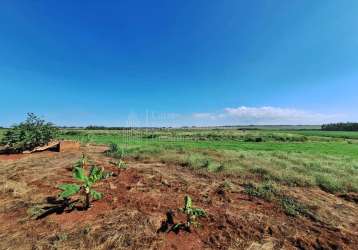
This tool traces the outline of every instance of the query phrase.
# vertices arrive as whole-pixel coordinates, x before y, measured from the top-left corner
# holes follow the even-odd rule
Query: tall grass
[[[277,132],[267,131],[251,132],[215,131],[219,136],[222,132],[223,138],[219,139],[213,137],[209,140],[198,140],[198,133],[203,136],[214,131],[193,131],[193,140],[181,140],[147,139],[136,136],[128,138],[122,132],[114,133],[88,133],[82,132],[75,134],[63,134],[62,137],[69,139],[75,139],[85,143],[109,144],[114,143],[120,148],[125,148],[126,157],[138,160],[150,160],[179,165],[192,169],[205,169],[212,172],[222,172],[247,178],[258,178],[264,181],[272,181],[281,185],[311,187],[315,186],[332,193],[341,192],[358,192],[358,143],[348,143],[342,139],[335,139],[331,141],[322,141],[308,137],[299,141],[290,139],[292,132],[277,137]],[[263,135],[263,141],[257,142],[249,142],[227,139],[230,133],[245,133],[245,137]],[[191,132],[185,131],[185,136],[189,137]],[[142,135],[137,130],[137,135]],[[276,138],[286,138],[282,140]]]

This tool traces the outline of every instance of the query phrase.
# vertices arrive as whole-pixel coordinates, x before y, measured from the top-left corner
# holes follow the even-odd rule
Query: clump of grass
[[[273,175],[271,170],[270,170],[267,168],[259,166],[255,166],[253,167],[248,169],[248,172],[257,176],[261,179],[265,181],[273,180],[276,179]]]
[[[189,154],[189,156],[182,162],[182,166],[188,167],[194,169],[207,169],[209,166],[211,162],[210,161],[208,158],[200,154],[195,154]]]
[[[264,200],[272,202],[273,201],[279,204],[285,213],[290,216],[294,216],[303,215],[313,217],[312,213],[308,209],[308,208],[293,198],[288,196],[284,194],[271,182],[265,182],[259,185],[254,185],[253,183],[249,183],[244,186],[244,192],[250,196],[260,198]]]
[[[292,216],[297,216],[301,214],[303,215],[307,215],[308,213],[308,209],[303,205],[296,200],[290,197],[286,196],[282,196],[281,198],[280,196],[280,203],[283,209],[287,215]]]
[[[40,206],[36,205],[34,206],[33,206],[27,209],[27,211],[26,211],[28,215],[32,218],[36,218],[40,216],[40,215],[44,213],[45,210]]]
[[[225,181],[219,184],[216,189],[216,193],[221,195],[225,196],[226,192],[228,192],[232,190],[233,189],[233,185],[230,181],[226,180]]]
[[[318,174],[316,177],[316,184],[323,190],[327,192],[334,193],[336,193],[342,191],[342,185],[343,184],[339,183],[338,179],[326,174]]]
[[[216,169],[215,168],[215,172],[222,172],[226,170],[227,169],[227,165],[226,167],[225,163],[220,163]]]
[[[123,159],[125,155],[124,148],[119,148],[117,144],[115,143],[111,143],[109,146],[109,150],[108,150],[105,152],[106,156],[112,157],[114,158]]]
[[[249,183],[244,186],[244,192],[250,196],[261,198],[267,201],[272,201],[278,193],[278,191],[276,187],[270,182],[265,182],[262,184],[257,186],[253,185],[255,184]]]

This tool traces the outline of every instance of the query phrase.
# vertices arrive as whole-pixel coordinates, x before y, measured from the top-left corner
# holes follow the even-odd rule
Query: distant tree
[[[322,125],[321,130],[326,131],[358,131],[358,123],[332,123],[330,124],[326,124]]]
[[[12,126],[9,130],[6,131],[2,140],[1,139],[1,144],[7,146],[7,151],[12,152],[21,152],[27,150],[31,150],[36,147],[45,145],[51,141],[57,134],[58,130],[52,123],[46,122],[38,117],[32,113],[28,113],[27,119],[23,122],[17,125]]]
[[[91,125],[84,128],[87,130],[129,130],[132,128],[128,127],[113,127],[99,126]]]

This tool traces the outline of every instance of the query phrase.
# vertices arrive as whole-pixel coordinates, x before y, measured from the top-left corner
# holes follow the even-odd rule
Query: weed
[[[123,170],[127,169],[128,166],[127,165],[123,160],[119,160],[115,165],[118,169]]]
[[[125,155],[124,148],[119,148],[117,144],[113,143],[110,143],[109,148],[110,149],[105,152],[106,156],[113,157],[120,159],[123,159]]]
[[[250,196],[257,197],[263,199],[267,201],[275,201],[280,204],[285,213],[290,216],[297,216],[301,214],[315,219],[315,216],[302,204],[293,198],[288,196],[284,194],[279,190],[270,182],[267,182],[260,185],[255,186],[254,184],[250,183],[245,185],[244,188],[245,188],[244,192]]]
[[[109,146],[109,151],[110,153],[114,153],[118,152],[118,145],[114,143],[111,143]]]
[[[316,182],[317,184],[322,190],[333,193],[337,193],[337,192],[341,191],[341,186],[337,179],[331,177],[331,176],[323,174],[320,174],[316,176]]]
[[[244,192],[250,196],[258,197],[263,199],[267,201],[272,201],[276,195],[277,195],[278,191],[274,185],[270,182],[265,182],[264,184],[257,186],[256,186],[251,183],[245,185],[244,188]]]
[[[89,234],[90,233],[92,229],[90,225],[85,225],[83,229],[81,231],[82,234],[85,235]]]
[[[60,233],[62,234],[57,234],[56,237],[58,241],[66,241],[68,237],[69,236],[65,233]]]
[[[188,167],[194,169],[206,169],[208,168],[210,164],[210,160],[207,158],[199,154],[191,154],[182,162],[182,166]]]
[[[121,170],[126,170],[128,167],[126,163],[121,159],[120,160],[116,162],[113,161],[109,162],[117,168],[117,174],[119,175]]]
[[[42,213],[43,214],[44,211],[42,207],[40,206],[34,205],[36,206],[33,206],[27,209],[27,213],[31,218],[35,218],[39,217]]]
[[[293,216],[297,216],[300,214],[306,215],[308,212],[307,208],[300,203],[294,199],[290,197],[286,196],[282,196],[280,199],[280,203],[283,209],[287,215]]]

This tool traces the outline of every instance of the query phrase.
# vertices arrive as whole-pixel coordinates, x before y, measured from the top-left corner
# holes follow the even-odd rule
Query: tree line
[[[347,122],[349,123],[336,123],[326,124],[322,125],[321,130],[326,131],[358,131],[358,123],[351,123]]]

